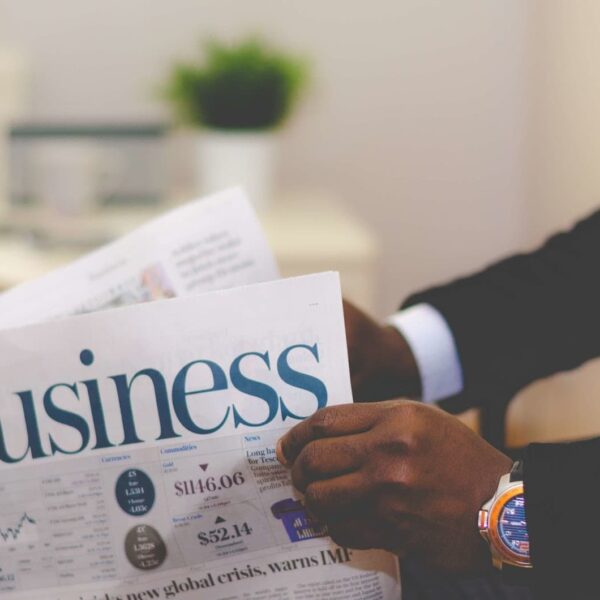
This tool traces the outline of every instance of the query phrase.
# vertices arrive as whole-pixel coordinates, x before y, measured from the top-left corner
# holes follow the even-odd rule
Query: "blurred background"
[[[7,287],[39,274],[123,232],[161,210],[211,188],[210,176],[237,162],[253,191],[265,226],[286,274],[331,267],[341,270],[347,295],[379,318],[391,313],[408,293],[477,268],[508,253],[533,247],[552,231],[567,226],[600,204],[600,4],[594,0],[385,0],[373,3],[341,1],[229,0],[0,0],[0,285]],[[283,53],[304,60],[307,79],[285,122],[267,132],[269,141],[210,140],[211,132],[186,125],[173,127],[173,111],[163,92],[177,61],[201,61],[204,38],[234,44],[254,34]],[[579,371],[533,385],[510,405],[509,443],[521,444],[533,439],[560,439],[600,432],[600,365],[592,362]],[[247,163],[239,144],[247,144]]]

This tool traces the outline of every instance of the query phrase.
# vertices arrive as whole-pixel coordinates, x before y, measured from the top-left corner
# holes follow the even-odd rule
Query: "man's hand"
[[[353,548],[384,548],[401,556],[414,555],[437,569],[451,572],[470,572],[485,568],[490,563],[490,553],[477,528],[478,509],[495,493],[500,476],[510,471],[512,462],[452,416],[436,408],[415,402],[398,400],[371,404],[342,405],[323,409],[288,432],[278,443],[278,457],[291,468],[294,485],[305,494],[306,508],[328,525],[331,538],[340,545]]]
[[[400,397],[418,397],[420,393],[420,378],[415,360],[409,345],[397,329],[390,326],[381,326],[353,305],[344,301],[344,312],[353,394],[355,402],[368,402]]]

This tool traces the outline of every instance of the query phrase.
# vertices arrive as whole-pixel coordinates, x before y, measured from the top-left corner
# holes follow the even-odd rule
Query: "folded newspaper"
[[[185,206],[65,268],[0,296],[0,595],[8,599],[48,600],[247,599],[276,600],[343,599],[396,600],[401,595],[396,558],[382,551],[356,551],[338,547],[327,536],[326,529],[307,514],[287,472],[275,459],[275,442],[284,431],[323,406],[351,401],[339,280],[332,272],[281,281],[255,215],[240,191],[234,190]]]

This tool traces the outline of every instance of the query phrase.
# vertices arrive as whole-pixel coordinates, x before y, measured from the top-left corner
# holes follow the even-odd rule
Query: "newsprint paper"
[[[0,328],[27,324],[58,317],[95,311],[141,302],[162,299],[277,279],[279,275],[276,264],[252,207],[241,190],[235,188],[177,208],[117,241],[69,265],[33,282],[22,285],[0,295]]]
[[[322,407],[351,401],[339,279],[332,273],[235,287],[231,285],[275,278],[276,270],[253,213],[237,191],[184,208],[132,235],[55,274],[2,296],[0,310],[11,310],[15,323],[31,323],[36,315],[48,322],[13,328],[5,321],[0,336],[0,596],[7,599],[50,600],[244,599],[251,600],[399,599],[400,589],[396,558],[383,552],[347,550],[330,542],[323,527],[307,514],[287,472],[275,459],[275,442],[285,430]],[[183,297],[62,318],[66,314],[179,295]],[[193,294],[218,283],[230,289]],[[147,279],[142,274],[152,267],[161,275]],[[206,212],[213,215],[193,224],[188,221]],[[196,284],[202,278],[200,264],[213,278]],[[195,257],[186,268],[179,259],[182,255]],[[213,258],[199,258],[204,244]],[[181,226],[180,236],[168,228]]]

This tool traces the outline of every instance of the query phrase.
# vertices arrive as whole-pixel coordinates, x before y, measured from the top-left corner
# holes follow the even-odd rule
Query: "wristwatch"
[[[480,534],[489,544],[492,556],[492,560],[495,567],[502,570],[504,578],[510,583],[528,583],[531,573],[530,546],[525,511],[525,500],[523,480],[523,461],[516,461],[513,466],[511,472],[501,477],[497,490],[492,498],[482,506],[478,516],[478,523]]]

